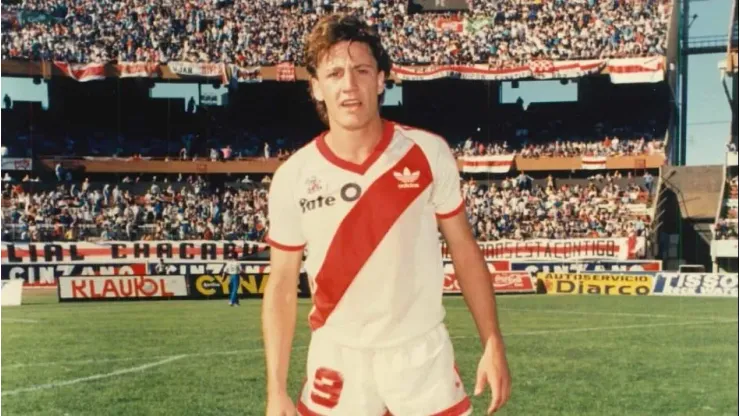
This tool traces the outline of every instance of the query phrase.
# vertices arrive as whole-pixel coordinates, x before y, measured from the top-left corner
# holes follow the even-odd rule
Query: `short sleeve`
[[[294,251],[303,249],[306,242],[302,232],[298,207],[293,197],[294,187],[297,182],[292,176],[290,170],[286,170],[287,165],[284,165],[276,171],[271,184],[268,199],[268,209],[269,229],[266,241],[273,247],[283,250]]]
[[[433,172],[433,181],[432,202],[435,208],[437,218],[443,219],[455,216],[464,209],[464,205],[460,188],[460,177],[457,162],[453,155],[451,150],[444,140],[440,138],[440,143],[437,154],[436,162],[432,168]]]

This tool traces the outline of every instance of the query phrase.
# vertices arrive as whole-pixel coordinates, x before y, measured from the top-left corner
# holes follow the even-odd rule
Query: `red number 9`
[[[331,409],[335,407],[338,403],[343,385],[343,379],[340,373],[336,371],[322,367],[321,367],[316,370],[313,385],[313,390],[310,397],[313,402],[324,407]]]

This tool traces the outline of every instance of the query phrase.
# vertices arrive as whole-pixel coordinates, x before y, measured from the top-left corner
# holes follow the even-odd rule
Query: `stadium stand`
[[[518,65],[539,59],[559,60],[640,57],[665,54],[672,3],[666,0],[642,2],[592,0],[575,2],[553,1],[524,5],[515,1],[472,0],[468,11],[452,13],[408,13],[406,1],[397,0],[385,1],[316,0],[312,1],[225,0],[204,2],[178,0],[162,3],[145,4],[137,1],[87,1],[68,3],[44,0],[33,0],[15,4],[2,3],[2,59],[40,60],[84,63],[117,61],[166,63],[172,61],[236,63],[243,66],[276,64],[288,61],[300,65],[303,60],[302,42],[308,31],[321,15],[328,12],[347,12],[363,16],[378,29],[393,61],[398,64],[453,64],[486,63],[495,67]]]

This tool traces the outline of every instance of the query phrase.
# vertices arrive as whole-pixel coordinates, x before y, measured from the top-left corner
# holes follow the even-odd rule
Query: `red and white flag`
[[[650,58],[636,58],[614,59],[609,60],[607,64],[607,68],[612,83],[617,84],[640,83],[656,83],[664,81],[665,67],[665,57],[652,57]]]
[[[102,80],[106,78],[104,64],[100,63],[82,64],[71,64],[64,62],[55,61],[54,65],[67,76],[80,82],[84,82],[98,80]]]
[[[513,165],[515,155],[488,155],[486,156],[463,156],[459,158],[463,163],[462,171],[468,173],[506,173],[510,171]]]
[[[606,164],[607,156],[582,156],[582,169],[587,170],[601,170],[606,169]]]

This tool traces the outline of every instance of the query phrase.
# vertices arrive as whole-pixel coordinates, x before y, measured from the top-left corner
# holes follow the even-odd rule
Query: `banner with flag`
[[[497,155],[475,156],[463,156],[458,159],[463,162],[462,171],[466,173],[506,173],[510,171],[514,162],[515,155],[511,154],[512,155]]]
[[[607,157],[605,156],[581,156],[582,164],[581,169],[588,170],[602,170],[606,169],[606,165]]]
[[[54,66],[65,75],[80,82],[85,82],[105,79],[105,65],[101,63],[79,64],[72,64],[64,62],[55,61]]]

